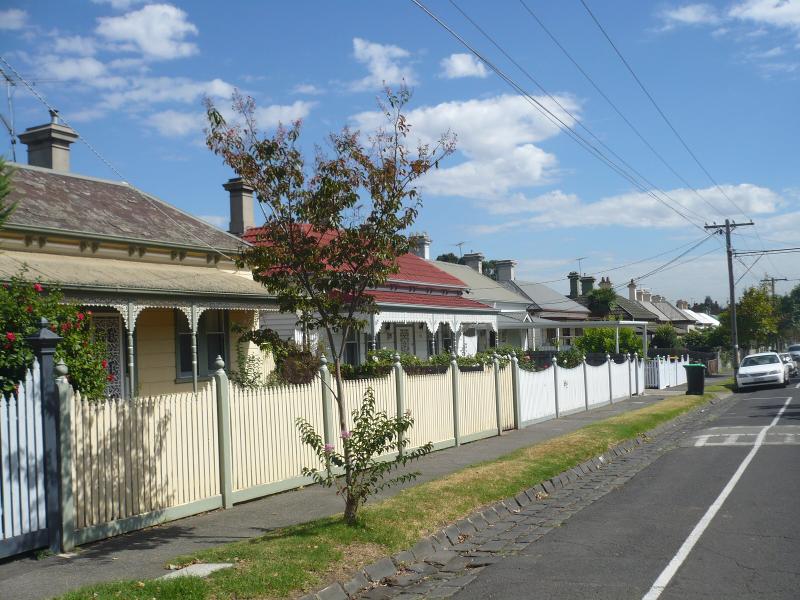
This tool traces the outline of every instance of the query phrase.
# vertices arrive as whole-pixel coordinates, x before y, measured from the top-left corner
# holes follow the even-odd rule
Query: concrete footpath
[[[238,505],[228,510],[219,510],[187,518],[81,547],[71,557],[54,556],[38,559],[30,555],[0,562],[0,600],[38,600],[59,595],[88,584],[126,579],[146,579],[158,577],[167,573],[164,567],[174,557],[226,543],[256,537],[274,529],[340,513],[343,501],[332,491],[315,485]],[[407,487],[435,479],[461,469],[570,432],[590,423],[652,404],[683,388],[666,391],[648,390],[644,396],[638,396],[603,407],[532,425],[524,429],[510,431],[499,437],[490,438],[435,452],[414,464],[408,469],[422,472],[416,481]],[[393,496],[402,486],[384,491],[378,498]]]

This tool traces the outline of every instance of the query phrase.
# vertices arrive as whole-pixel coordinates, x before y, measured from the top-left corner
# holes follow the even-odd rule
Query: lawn
[[[330,581],[346,578],[350,572],[379,558],[409,547],[420,539],[490,503],[505,499],[638,435],[703,404],[716,392],[728,391],[727,382],[708,387],[706,396],[673,396],[650,406],[616,416],[584,427],[573,432],[511,453],[500,458],[470,467],[433,481],[400,491],[397,495],[364,507],[358,527],[346,527],[337,516],[278,530],[257,538],[224,545],[172,560],[172,564],[184,565],[196,562],[232,562],[233,568],[216,572],[206,579],[187,578],[138,582],[128,581],[89,586],[63,596],[61,600],[96,599],[209,599],[278,598],[293,597],[317,588]]]

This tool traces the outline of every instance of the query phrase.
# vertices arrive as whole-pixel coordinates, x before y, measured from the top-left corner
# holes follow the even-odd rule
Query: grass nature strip
[[[182,565],[197,562],[233,562],[235,567],[214,573],[207,580],[188,577],[169,580],[125,581],[89,586],[62,596],[62,600],[143,599],[190,600],[294,597],[336,579],[344,579],[353,571],[383,556],[411,546],[421,538],[491,503],[516,495],[520,491],[556,475],[623,442],[704,404],[718,392],[727,391],[729,384],[708,387],[705,396],[672,396],[652,405],[585,426],[575,431],[459,471],[430,482],[402,490],[396,495],[363,508],[358,527],[347,527],[339,515],[281,529],[253,539],[228,544],[173,559],[170,563]]]

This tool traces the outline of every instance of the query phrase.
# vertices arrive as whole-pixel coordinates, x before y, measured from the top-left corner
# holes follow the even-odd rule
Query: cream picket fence
[[[509,364],[501,368],[499,373],[500,381],[501,426],[503,431],[514,429],[515,425],[514,414],[514,398],[512,366]]]
[[[411,430],[409,440],[411,448],[417,448],[429,442],[433,443],[435,448],[447,447],[454,443],[452,372],[448,371],[440,374],[422,375],[404,375],[405,406],[414,420],[414,425]]]
[[[219,507],[219,486],[216,401],[213,382],[197,394],[178,394],[131,400],[88,401],[74,391],[71,404],[72,418],[72,486],[77,544],[106,537],[105,532],[109,527],[124,531],[136,524],[127,521],[138,518],[137,523],[152,524],[162,519],[160,514],[167,509],[209,501],[204,506]]]
[[[493,435],[497,433],[497,422],[495,398],[495,382],[493,369],[487,368],[480,371],[459,373],[459,424],[461,441],[465,442]]]

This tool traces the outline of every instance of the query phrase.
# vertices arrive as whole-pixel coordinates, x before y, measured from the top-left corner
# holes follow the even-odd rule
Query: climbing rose
[[[10,342],[14,342],[16,339],[16,335],[12,332],[7,332],[5,338]]]
[[[105,359],[103,359],[101,364],[104,369],[108,368],[108,361]]]
[[[78,321],[83,321],[85,317],[86,316],[82,313],[77,313],[76,317]]]
[[[113,374],[109,374],[107,377],[107,381],[112,382],[114,381],[114,376]]]
[[[43,290],[44,289],[42,285],[38,283],[35,283],[33,286],[34,291],[38,292],[36,293],[41,293]]]
[[[26,311],[29,313],[32,313],[33,311],[33,307],[29,305],[26,307]]]
[[[329,444],[325,444],[324,448],[324,452],[327,454],[329,454],[333,452],[335,448],[333,445]]]

